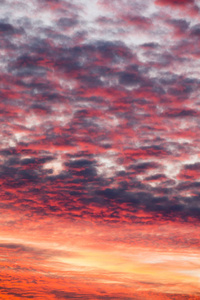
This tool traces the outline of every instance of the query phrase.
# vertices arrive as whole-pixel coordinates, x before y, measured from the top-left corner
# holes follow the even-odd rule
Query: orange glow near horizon
[[[3,233],[0,240],[1,253],[0,262],[1,267],[0,278],[3,283],[2,292],[2,299],[21,299],[17,296],[23,289],[23,297],[29,297],[33,294],[35,299],[64,299],[68,296],[71,300],[78,293],[87,299],[98,299],[104,294],[111,299],[130,299],[135,296],[139,299],[173,299],[190,299],[200,299],[199,291],[200,283],[200,252],[199,245],[194,244],[194,240],[198,241],[198,231],[188,246],[188,237],[195,229],[194,225],[189,226],[178,223],[140,225],[116,224],[112,226],[89,222],[61,222],[57,218],[46,220],[44,224],[39,226],[35,223],[34,236],[31,232],[32,222],[28,222],[21,233],[15,227],[11,233],[9,228],[1,228]]]

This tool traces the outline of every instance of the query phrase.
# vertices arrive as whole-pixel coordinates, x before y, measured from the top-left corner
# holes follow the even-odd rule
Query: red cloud
[[[126,23],[128,24],[126,25],[132,25],[138,27],[136,28],[147,29],[145,30],[150,29],[151,25],[152,27],[152,23],[151,19],[140,16],[134,15],[136,16],[129,14],[125,15],[121,15],[121,19]]]
[[[184,6],[192,4],[194,4],[194,0],[156,0],[155,3],[162,6]]]
[[[200,177],[200,164],[198,163],[195,164],[187,165],[182,169],[180,173],[177,177],[178,179],[183,180],[198,180]]]
[[[190,16],[195,17],[193,16],[197,17],[199,14],[199,7],[196,5],[194,0],[155,0],[155,4],[161,6],[168,6],[172,8],[179,9],[180,12],[186,13]]]

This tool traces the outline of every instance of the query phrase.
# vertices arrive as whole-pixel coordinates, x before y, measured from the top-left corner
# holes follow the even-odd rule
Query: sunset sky
[[[1,121],[0,176],[1,187],[0,216],[0,299],[6,300],[21,299],[51,300],[57,299],[108,300],[200,300],[200,1],[194,0],[0,0],[0,117]]]

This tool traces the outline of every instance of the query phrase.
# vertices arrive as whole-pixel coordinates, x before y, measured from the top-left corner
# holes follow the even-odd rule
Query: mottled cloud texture
[[[0,117],[1,123],[0,174],[1,190],[0,213],[0,299],[98,299],[177,300],[200,299],[200,137],[200,81],[199,77],[200,39],[200,2],[196,0],[89,0],[2,0],[0,20]]]

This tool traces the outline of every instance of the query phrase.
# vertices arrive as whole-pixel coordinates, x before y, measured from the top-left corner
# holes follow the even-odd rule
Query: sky
[[[1,0],[0,29],[0,120],[1,125],[0,170],[1,193],[0,208],[0,298],[4,300],[22,299],[51,300],[55,299],[110,300],[200,300],[200,91],[200,2],[196,0],[63,0]]]

